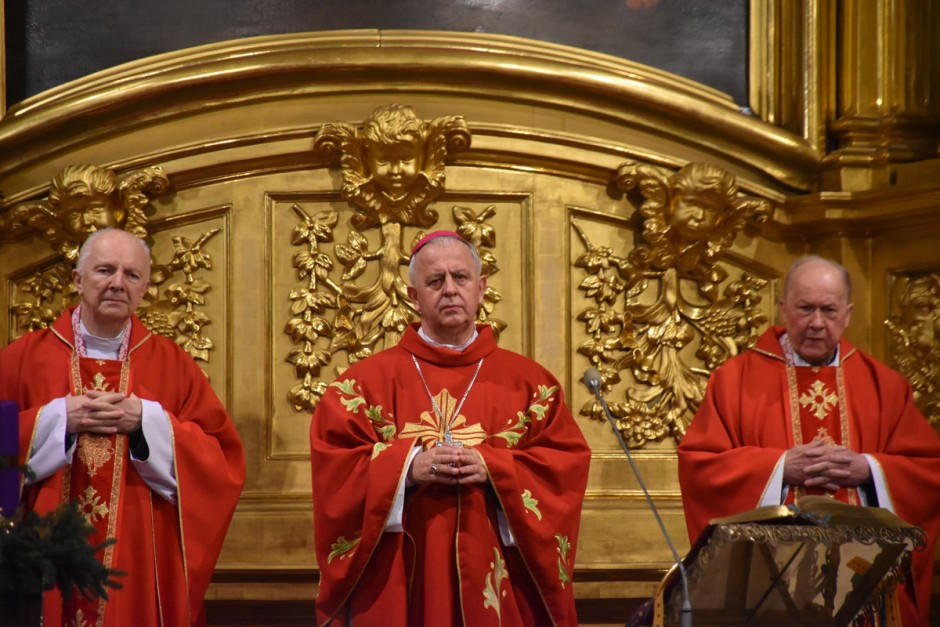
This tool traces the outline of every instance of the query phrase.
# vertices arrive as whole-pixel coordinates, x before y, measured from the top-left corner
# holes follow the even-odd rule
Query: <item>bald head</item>
[[[842,265],[832,260],[816,255],[807,255],[799,258],[792,263],[784,279],[784,287],[783,296],[785,299],[790,290],[793,276],[796,275],[801,267],[811,265],[827,267],[838,273],[844,285],[845,291],[846,302],[851,302],[852,290],[851,278],[849,274]]]
[[[82,301],[81,320],[90,333],[98,337],[109,338],[119,335],[140,303],[149,286],[150,270],[150,253],[145,243],[134,235],[118,229],[106,229],[94,233],[86,240],[81,249],[77,266],[71,275]]]
[[[785,279],[783,296],[779,302],[790,344],[799,356],[811,365],[827,365],[832,360],[840,340],[850,321],[852,309],[851,298],[851,284],[848,274],[842,266],[835,262],[821,257],[811,256],[801,258],[793,264]]]
[[[101,237],[122,239],[128,242],[133,242],[141,247],[146,257],[149,267],[151,256],[151,252],[149,247],[145,241],[129,232],[113,228],[108,228],[94,231],[85,239],[79,251],[76,267],[80,272],[87,262],[90,252],[95,246],[95,241]]]

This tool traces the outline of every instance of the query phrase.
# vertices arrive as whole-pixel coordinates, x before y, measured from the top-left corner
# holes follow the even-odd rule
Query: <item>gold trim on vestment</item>
[[[177,478],[176,497],[177,520],[179,528],[180,538],[180,546],[186,591],[187,614],[192,621],[193,617],[193,610],[191,603],[189,592],[190,588],[190,582],[185,539],[184,529],[182,515],[183,510],[182,503],[183,498],[182,491],[182,485]],[[178,456],[176,455],[175,430],[169,413],[164,410],[164,415],[169,425],[174,476],[178,478],[180,474],[178,470]],[[153,511],[153,505],[151,501],[151,516]],[[154,536],[154,548],[156,540]]]
[[[64,472],[62,490],[64,503],[69,501],[73,467],[76,461],[86,469],[90,477],[94,477],[100,467],[109,461],[106,457],[110,448],[110,436],[85,433],[77,434],[76,453],[78,459],[67,465]],[[114,461],[108,506],[108,518],[105,538],[115,538],[119,513],[122,478],[125,471],[124,457],[127,447],[127,434],[114,434]],[[80,362],[81,358],[73,348],[70,361],[70,371],[72,382],[72,395],[81,395],[87,391],[82,381]],[[126,395],[129,385],[129,374],[130,368],[129,359],[122,360],[117,392]],[[114,557],[114,543],[105,547],[102,563],[105,568],[112,569]],[[106,600],[101,596],[98,601],[96,626],[103,627],[105,619]],[[86,452],[86,447],[92,448],[91,452]],[[96,382],[96,388],[89,389],[103,388]],[[99,441],[105,441],[104,446]]]
[[[840,424],[842,432],[842,445],[849,450],[854,450],[851,432],[849,426],[846,388],[844,376],[844,370],[841,365],[836,368],[837,391],[839,402]],[[851,494],[855,490],[850,490]]]
[[[115,538],[118,513],[120,506],[121,479],[124,471],[124,458],[127,439],[127,435],[117,434],[115,438],[115,459],[111,490],[111,500],[112,506],[109,515],[106,538]],[[113,568],[113,558],[114,546],[113,542],[105,548],[103,564],[109,570]],[[104,627],[106,601],[102,596],[99,600],[98,617],[97,627]],[[122,393],[126,392],[126,379],[121,389]]]
[[[791,417],[791,426],[794,445],[804,444],[802,433],[802,422],[800,412],[799,390],[797,384],[796,368],[793,364],[787,363],[786,368]],[[839,443],[849,450],[853,450],[849,426],[846,389],[843,368],[840,361],[840,365],[834,366],[837,388],[840,435]],[[857,488],[845,486],[848,502],[852,505],[858,505]],[[803,486],[794,486],[794,499],[797,500],[807,494]],[[815,372],[819,371],[819,367],[813,367]]]
[[[70,341],[61,334],[57,330],[54,326],[49,326],[49,330],[66,344],[74,353],[75,347],[74,343]]]

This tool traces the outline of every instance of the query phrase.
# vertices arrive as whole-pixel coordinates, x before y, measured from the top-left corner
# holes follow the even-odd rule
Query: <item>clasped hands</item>
[[[784,466],[784,481],[787,485],[822,489],[833,493],[842,487],[853,487],[869,482],[872,478],[870,466],[865,456],[838,445],[827,445],[821,439],[807,444],[795,446],[787,451]]]
[[[86,432],[107,435],[119,433],[128,434],[140,428],[142,420],[142,401],[135,395],[126,396],[122,393],[91,390],[80,396],[71,395],[66,397],[67,419],[67,433]]]
[[[423,451],[415,456],[409,470],[410,479],[415,483],[420,484],[438,483],[448,485],[460,485],[485,483],[487,479],[485,468],[479,452],[472,448],[456,446],[446,444]]]

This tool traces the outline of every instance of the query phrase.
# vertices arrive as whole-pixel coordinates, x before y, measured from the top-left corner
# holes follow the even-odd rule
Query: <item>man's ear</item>
[[[411,285],[406,286],[408,296],[414,306],[415,310],[420,314],[421,313],[417,299],[417,291],[415,287]]]
[[[73,268],[71,272],[71,277],[73,282],[76,287],[79,294],[82,294],[81,275],[77,268]]]
[[[483,274],[480,278],[480,293],[478,307],[483,305],[484,299],[487,284],[487,276]]]

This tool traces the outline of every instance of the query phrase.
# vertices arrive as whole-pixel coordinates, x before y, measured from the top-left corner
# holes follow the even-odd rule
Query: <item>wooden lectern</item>
[[[847,626],[860,614],[868,614],[876,625],[899,625],[896,584],[902,576],[910,577],[911,552],[926,547],[926,533],[882,508],[851,506],[824,496],[806,496],[794,506],[771,506],[712,521],[683,561],[688,576],[694,626]],[[678,625],[682,595],[678,569],[675,565],[663,580],[655,597],[653,625],[659,627]]]

